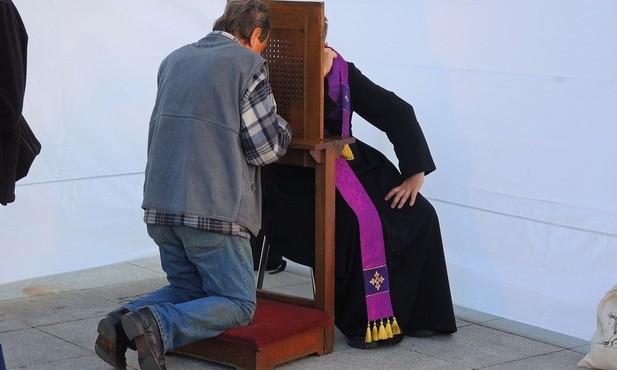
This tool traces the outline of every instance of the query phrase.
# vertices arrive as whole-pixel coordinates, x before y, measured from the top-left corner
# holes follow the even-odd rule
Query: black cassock
[[[456,329],[438,218],[432,205],[419,193],[412,208],[407,205],[400,209],[391,209],[391,203],[384,200],[387,193],[409,176],[423,171],[428,175],[435,167],[425,139],[411,106],[393,93],[384,89],[370,81],[353,64],[349,63],[349,82],[352,111],[386,133],[393,146],[398,159],[400,171],[380,152],[359,140],[350,146],[355,157],[349,164],[373,201],[380,215],[383,227],[390,280],[391,297],[395,316],[404,334],[421,329],[452,333]],[[263,219],[263,230],[271,246],[271,254],[281,254],[293,261],[310,266],[314,266],[314,169],[278,164],[264,166],[262,173],[264,214]],[[336,197],[335,306],[335,324],[346,336],[364,336],[367,323],[360,248],[359,228],[356,216],[337,191]],[[341,121],[325,120],[327,132],[335,135],[341,133]],[[326,85],[325,102],[326,116],[335,108],[327,93]]]

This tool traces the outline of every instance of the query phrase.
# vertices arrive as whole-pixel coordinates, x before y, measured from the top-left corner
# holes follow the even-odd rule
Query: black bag
[[[6,370],[6,367],[2,350],[2,346],[0,343],[0,370]]]
[[[41,152],[41,145],[24,118],[22,116],[19,123],[20,137],[18,160],[16,174],[16,181],[26,176],[35,158]]]

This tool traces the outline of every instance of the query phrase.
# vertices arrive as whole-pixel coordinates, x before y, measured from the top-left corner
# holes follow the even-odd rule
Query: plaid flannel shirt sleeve
[[[291,127],[286,121],[276,114],[276,105],[269,80],[266,63],[257,71],[242,98],[240,135],[241,143],[247,162],[258,167],[275,161],[284,155],[291,140],[292,132]]]

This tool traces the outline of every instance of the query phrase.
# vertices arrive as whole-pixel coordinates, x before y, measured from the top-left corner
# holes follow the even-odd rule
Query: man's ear
[[[260,38],[261,36],[262,30],[260,27],[256,27],[252,32],[250,37],[249,44],[251,46],[253,46],[254,42],[256,44],[260,42]]]

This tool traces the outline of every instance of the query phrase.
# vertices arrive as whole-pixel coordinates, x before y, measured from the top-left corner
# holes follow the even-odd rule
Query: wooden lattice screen
[[[294,131],[294,139],[323,139],[323,80],[321,68],[321,61],[323,53],[323,3],[306,3],[286,1],[269,1],[268,4],[273,15],[269,43],[262,55],[268,60],[270,79],[278,108],[278,113],[290,123]],[[322,11],[310,12],[307,18],[306,6],[318,8]],[[284,16],[279,15],[284,12]]]

